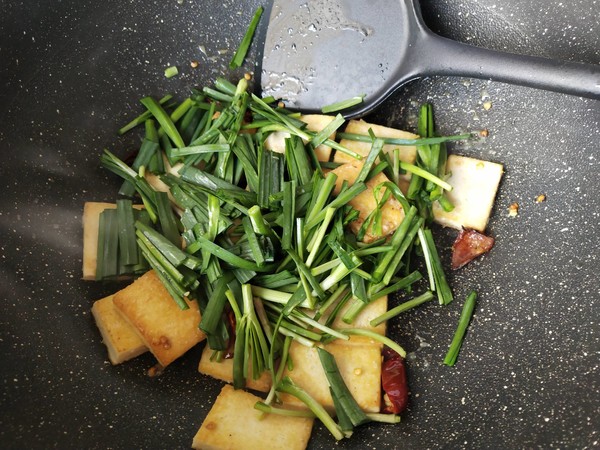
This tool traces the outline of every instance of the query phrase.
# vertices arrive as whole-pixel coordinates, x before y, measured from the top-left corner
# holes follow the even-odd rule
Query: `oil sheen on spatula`
[[[393,63],[401,60],[400,50],[394,43],[403,41],[401,8],[390,8],[390,0],[373,1],[353,0],[280,0],[274,2],[265,44],[261,83],[264,95],[272,95],[285,101],[288,106],[305,111],[315,111],[326,105],[364,94],[367,99],[388,82],[388,78],[393,72]]]

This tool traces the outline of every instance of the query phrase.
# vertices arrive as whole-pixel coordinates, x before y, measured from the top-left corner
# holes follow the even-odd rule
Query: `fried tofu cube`
[[[250,450],[302,450],[306,448],[309,440],[314,420],[313,418],[293,417],[271,414],[264,414],[254,408],[255,403],[262,399],[252,394],[241,390],[235,390],[231,385],[225,385],[194,438],[191,448],[206,450],[235,450],[239,449]]]
[[[375,197],[376,188],[381,184],[390,181],[385,174],[380,173],[366,181],[367,189],[350,200],[349,203],[353,208],[359,212],[359,218],[350,223],[350,229],[356,234],[372,212],[377,208],[378,199],[381,199],[387,189],[383,188],[380,189]],[[381,234],[375,233],[372,226],[369,226],[362,241],[368,243],[383,237],[391,235],[398,227],[401,223],[404,217],[404,211],[400,203],[391,195],[381,209],[381,221],[382,225]],[[355,181],[359,174],[363,164],[357,161],[352,161],[336,168],[332,171],[337,175],[336,184],[333,194],[338,195],[345,179],[351,186]]]
[[[220,361],[211,361],[211,356],[213,351],[207,344],[203,350],[199,364],[198,371],[203,374],[208,375],[228,383],[233,383],[233,359],[224,359]],[[259,378],[254,379],[252,375],[252,366],[250,365],[249,373],[246,386],[247,388],[263,392],[268,392],[272,386],[271,377],[268,371],[263,372]]]
[[[92,314],[99,329],[104,343],[108,350],[108,356],[111,363],[116,365],[136,357],[148,350],[144,343],[137,333],[121,315],[114,305],[113,300],[114,294],[93,302],[92,310]]]
[[[189,309],[183,310],[177,305],[154,271],[151,270],[139,278],[130,285],[114,295],[113,302],[118,310],[137,333],[162,366],[165,367],[205,338],[204,333],[199,330],[200,314],[197,302],[187,300]]]
[[[333,193],[338,196],[341,191],[341,188],[345,181],[347,182],[348,186],[352,186],[355,182],[363,166],[362,162],[354,160],[350,162],[343,164],[330,171],[337,175]]]
[[[349,342],[337,340],[322,347],[328,351],[334,356],[341,375],[357,403],[365,412],[379,412],[381,397],[381,345],[377,342],[352,337]],[[305,390],[329,411],[334,413],[334,407],[325,373],[322,367],[316,348],[310,348],[294,341],[290,347],[289,357],[291,357],[293,370],[286,369],[285,373],[299,386]],[[301,401],[290,395],[281,393],[281,397],[285,403],[299,407],[304,407]]]
[[[106,209],[115,209],[117,205],[113,203],[97,202],[85,202],[82,220],[83,230],[83,266],[82,268],[84,280],[95,280],[96,274],[99,227],[100,213]],[[134,204],[134,208],[140,209],[144,206]]]
[[[454,188],[445,194],[454,205],[454,209],[449,212],[444,211],[437,201],[433,205],[433,213],[435,221],[444,226],[458,229],[467,228],[483,232],[486,228],[503,172],[503,166],[497,163],[456,155],[448,155],[446,170],[451,175],[447,181]]]
[[[306,123],[306,129],[310,131],[317,132],[321,131],[334,120],[334,116],[314,114],[310,114],[308,115],[301,115],[300,120]],[[290,137],[290,133],[283,131],[278,131],[276,132],[270,133],[265,141],[265,148],[275,152],[285,154],[285,139]],[[324,162],[329,161],[332,149],[328,145],[321,144],[315,148],[315,153],[318,160]],[[329,136],[330,139],[335,139],[335,133]]]
[[[345,132],[350,133],[368,136],[371,128],[376,137],[386,138],[417,139],[419,136],[409,132],[379,125],[372,124],[362,120],[350,120],[345,128]],[[410,146],[387,144],[383,146],[382,151],[386,153],[392,153],[395,149],[399,149],[399,159],[404,162],[414,164],[416,160],[417,151],[415,146]],[[341,145],[363,156],[367,156],[371,148],[371,142],[362,142],[343,139],[340,142]],[[340,151],[336,151],[334,158],[334,162],[343,163],[356,161],[356,159]],[[405,194],[410,180],[410,174],[401,175],[399,182],[399,187]]]

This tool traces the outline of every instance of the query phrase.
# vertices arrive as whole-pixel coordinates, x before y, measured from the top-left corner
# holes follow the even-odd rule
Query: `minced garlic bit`
[[[535,202],[537,203],[541,203],[545,201],[546,199],[546,195],[544,194],[540,194],[535,198]]]
[[[486,110],[490,110],[492,106],[492,102],[488,101],[487,101],[483,103],[483,108]]]
[[[250,81],[252,77],[253,76],[249,73],[247,71],[244,75],[244,78],[248,81]]]
[[[194,60],[190,62],[190,66],[193,68],[197,68],[199,66],[199,62],[195,60]]]
[[[518,214],[519,209],[519,205],[517,202],[513,202],[508,208],[508,216],[511,217],[516,217]]]
[[[354,374],[358,376],[362,374],[362,369],[360,368],[355,368],[354,370]]]
[[[277,106],[280,108],[284,108],[285,106],[284,102],[280,101]]]
[[[489,135],[489,131],[486,129],[484,129],[480,131],[479,134],[482,137],[488,137]]]

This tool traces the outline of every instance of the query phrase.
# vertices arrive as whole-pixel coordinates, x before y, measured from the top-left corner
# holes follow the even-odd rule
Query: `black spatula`
[[[396,89],[409,81],[432,75],[451,75],[494,80],[591,98],[600,99],[600,66],[553,60],[540,57],[519,55],[479,48],[447,39],[433,33],[424,23],[417,0],[274,0],[264,48],[261,82],[263,92],[285,100],[289,106],[308,112],[314,112],[323,106],[361,95],[365,95],[363,103],[344,112],[347,117],[363,116],[379,104]]]

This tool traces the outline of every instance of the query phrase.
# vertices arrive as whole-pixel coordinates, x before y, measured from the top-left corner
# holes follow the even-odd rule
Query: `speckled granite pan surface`
[[[173,93],[181,97],[193,86],[206,84],[224,72],[258,2],[209,1],[3,1],[0,19],[0,186],[0,447],[14,449],[188,448],[221,385],[196,373],[201,348],[195,348],[158,378],[148,378],[144,371],[155,363],[148,355],[112,368],[89,310],[93,301],[115,291],[120,285],[81,282],[81,213],[85,200],[113,201],[119,181],[98,165],[103,147],[123,154],[138,147],[138,136],[116,137],[117,129],[141,111],[140,96]],[[418,104],[433,101],[440,132],[489,129],[489,138],[475,144],[453,144],[450,151],[504,163],[506,171],[488,229],[497,240],[492,252],[449,277],[458,301],[445,308],[432,303],[392,322],[389,333],[409,351],[410,406],[399,426],[365,426],[337,448],[597,448],[600,444],[600,330],[598,308],[600,304],[600,195],[600,102],[479,80],[435,78],[409,83],[369,118],[385,125],[414,129]],[[434,31],[461,41],[497,49],[600,64],[600,5],[594,0],[558,1],[424,0],[423,16]],[[441,365],[458,320],[463,297],[474,287],[481,297],[456,367]],[[332,449],[334,441],[322,428],[317,426],[309,448]],[[233,80],[247,70],[259,70],[258,38],[244,69],[228,76]],[[454,232],[438,229],[436,236],[446,250],[451,245]],[[163,70],[172,64],[180,67],[180,76],[166,80]],[[518,217],[507,217],[507,207],[515,201],[520,205]],[[547,196],[543,203],[534,202],[539,193]],[[189,66],[191,59],[201,63],[195,70]]]

